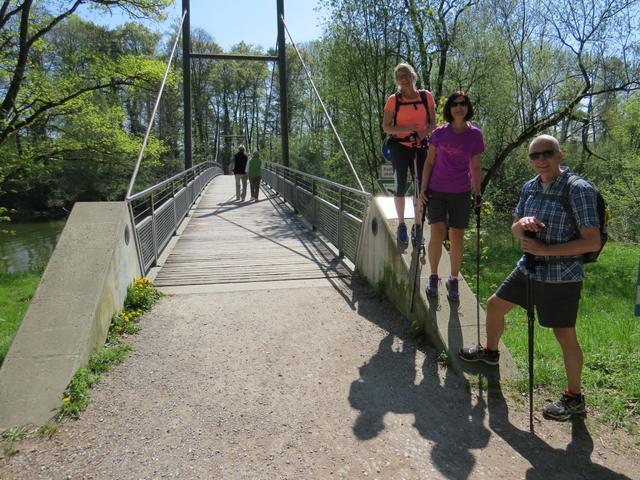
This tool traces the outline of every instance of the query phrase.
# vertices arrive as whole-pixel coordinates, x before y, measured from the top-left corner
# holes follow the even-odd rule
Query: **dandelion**
[[[63,403],[69,403],[71,401],[70,397],[64,397],[63,399]]]

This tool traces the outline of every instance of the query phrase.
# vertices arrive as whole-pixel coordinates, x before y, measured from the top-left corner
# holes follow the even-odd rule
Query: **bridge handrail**
[[[216,162],[208,161],[200,163],[127,198],[128,205],[134,232],[141,272],[145,276],[153,266],[157,264],[158,259],[181,223],[200,194],[212,179],[223,173],[222,166]]]
[[[140,198],[151,193],[152,192],[159,189],[163,186],[184,176],[187,176],[189,173],[194,172],[194,176],[196,176],[198,170],[203,169],[210,168],[212,163],[216,162],[205,161],[181,172],[175,175],[141,191],[135,194],[128,197],[128,201],[132,201]]]
[[[264,162],[262,180],[289,203],[311,223],[313,229],[319,231],[332,243],[337,247],[340,256],[345,256],[356,265],[360,248],[362,229],[372,195],[367,192],[350,187],[313,175],[305,173],[295,169],[271,162]]]
[[[368,197],[372,195],[368,192],[344,185],[338,183],[325,178],[316,176],[290,167],[286,167],[280,164],[273,162],[265,162],[265,165],[275,168],[281,168],[286,170],[309,178],[350,192]]]

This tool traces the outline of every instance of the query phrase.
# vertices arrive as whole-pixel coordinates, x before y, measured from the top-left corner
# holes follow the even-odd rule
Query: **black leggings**
[[[411,171],[412,176],[415,178],[414,165],[413,159],[414,155],[414,148],[403,145],[397,142],[391,141],[389,145],[395,180],[395,191],[394,196],[399,197],[404,197],[407,187],[407,170]],[[418,189],[420,187],[423,168],[426,158],[427,148],[416,148],[416,156],[418,183]]]

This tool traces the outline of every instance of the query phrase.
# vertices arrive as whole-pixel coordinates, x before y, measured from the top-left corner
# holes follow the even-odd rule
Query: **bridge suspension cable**
[[[170,68],[180,36],[180,30],[187,14],[187,10],[184,10],[183,14],[172,50],[168,60],[164,75],[156,100],[151,117],[149,120],[147,128],[142,145],[126,195],[126,200],[130,199],[138,172],[153,124],[168,75]]]
[[[363,185],[345,148],[328,112],[305,63],[288,29],[283,16],[281,16],[280,19],[284,26],[287,34],[296,52],[306,74],[321,105],[325,115],[343,152],[349,164],[359,186],[361,191],[365,192]]]

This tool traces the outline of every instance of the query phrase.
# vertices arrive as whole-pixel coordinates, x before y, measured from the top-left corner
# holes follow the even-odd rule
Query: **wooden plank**
[[[264,282],[294,281],[348,277],[351,273],[336,255],[311,232],[305,229],[299,221],[281,209],[276,209],[274,201],[264,200],[257,203],[237,203],[232,201],[235,197],[234,177],[224,176],[216,179],[207,189],[192,216],[188,225],[157,275],[154,283],[159,286],[222,285],[259,283]]]

